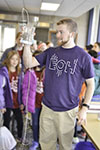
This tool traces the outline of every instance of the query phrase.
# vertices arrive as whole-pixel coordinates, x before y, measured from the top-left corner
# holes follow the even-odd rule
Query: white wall
[[[86,13],[81,16],[77,18],[74,18],[74,21],[75,19],[78,25],[78,45],[84,48],[86,44],[87,34],[88,26],[88,22],[89,14],[88,12]],[[50,24],[50,29],[52,30],[56,30],[56,22],[64,17],[47,16],[41,16],[43,15],[39,16],[39,21],[41,22],[45,22]],[[4,17],[6,19],[17,21],[21,21],[21,15],[11,15],[5,14]],[[30,16],[30,21],[32,21],[33,16]],[[19,26],[18,23],[16,26],[18,31],[18,26]],[[1,16],[0,14],[0,18],[1,20]]]
[[[76,19],[78,26],[78,43],[77,44],[82,47],[84,48],[86,45],[87,36],[88,30],[88,25],[89,17],[89,13],[85,13],[85,14],[77,18]]]

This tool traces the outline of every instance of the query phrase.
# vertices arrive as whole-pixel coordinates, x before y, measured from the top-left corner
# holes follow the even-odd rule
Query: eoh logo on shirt
[[[13,76],[10,83],[11,86],[11,90],[16,93],[17,93],[18,89],[17,91],[18,87],[17,89],[18,83],[18,77],[16,77],[16,80],[14,76]]]
[[[52,55],[51,59],[50,57],[49,69],[51,70],[55,70],[57,74],[58,78],[61,74],[62,75],[63,70],[66,74],[69,68],[69,70],[70,74],[74,74],[75,72],[76,67],[77,65],[78,59],[74,59],[73,62],[73,64],[70,63],[72,62],[68,61],[70,60],[66,61],[62,59],[59,59],[58,61],[58,55],[57,57],[56,54]]]
[[[38,77],[37,79],[37,83],[36,92],[40,94],[44,93],[43,92],[43,82],[38,80],[40,79]]]

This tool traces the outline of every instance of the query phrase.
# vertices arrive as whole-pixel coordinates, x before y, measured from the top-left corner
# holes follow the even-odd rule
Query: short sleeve
[[[94,72],[94,68],[91,56],[87,56],[89,57],[85,57],[83,64],[83,70],[82,68],[83,77],[86,79],[93,78],[95,74]]]
[[[49,50],[48,49],[46,50],[40,54],[36,56],[35,57],[40,64],[41,66],[45,66],[46,65],[47,55]]]

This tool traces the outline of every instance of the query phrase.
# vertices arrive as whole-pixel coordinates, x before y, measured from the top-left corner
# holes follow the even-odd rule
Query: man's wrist
[[[89,109],[89,104],[84,103],[83,102],[82,107],[87,107],[85,108]]]

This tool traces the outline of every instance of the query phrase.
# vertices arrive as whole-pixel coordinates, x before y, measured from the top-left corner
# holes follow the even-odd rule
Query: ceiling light
[[[61,4],[51,3],[44,3],[44,1],[41,5],[41,10],[56,11],[57,10],[60,5]]]
[[[39,22],[38,25],[38,27],[45,27],[49,28],[50,26],[50,24],[45,22]]]

